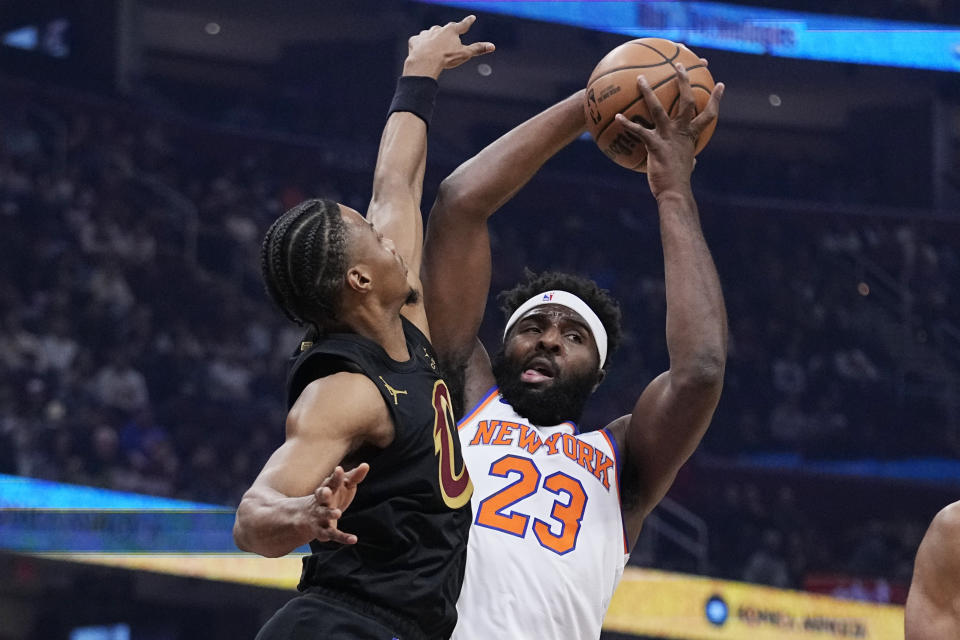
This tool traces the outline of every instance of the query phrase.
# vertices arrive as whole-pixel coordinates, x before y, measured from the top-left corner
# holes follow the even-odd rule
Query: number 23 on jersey
[[[475,524],[522,538],[527,535],[531,516],[524,512],[523,502],[541,490],[555,495],[550,514],[553,524],[535,517],[531,532],[542,546],[560,555],[566,554],[575,548],[587,502],[587,495],[581,483],[576,479],[562,472],[556,472],[544,478],[532,459],[510,454],[506,455],[492,463],[488,475],[504,478],[515,478],[513,482],[481,501],[477,511]]]

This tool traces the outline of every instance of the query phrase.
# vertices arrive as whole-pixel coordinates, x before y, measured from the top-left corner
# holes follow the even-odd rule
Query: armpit
[[[463,418],[465,409],[465,395],[466,363],[453,363],[440,361],[440,365],[441,375],[445,381],[450,392],[453,403],[454,415],[458,421]]]

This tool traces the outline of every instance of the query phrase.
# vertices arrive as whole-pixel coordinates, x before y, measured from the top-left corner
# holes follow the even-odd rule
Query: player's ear
[[[347,286],[351,289],[360,293],[365,293],[372,289],[372,281],[370,269],[365,265],[361,263],[353,266],[348,269],[346,278]]]

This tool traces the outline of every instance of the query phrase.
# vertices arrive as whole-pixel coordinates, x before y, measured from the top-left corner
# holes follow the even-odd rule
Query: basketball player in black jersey
[[[305,558],[299,588],[302,592],[269,620],[257,638],[365,638],[386,640],[449,637],[456,621],[455,606],[462,580],[472,487],[460,456],[449,392],[439,375],[420,296],[419,267],[422,243],[422,222],[419,210],[426,153],[426,134],[440,72],[494,49],[491,43],[462,44],[460,38],[475,20],[472,15],[459,22],[431,28],[409,39],[409,51],[384,131],[373,179],[373,192],[366,219],[354,210],[327,200],[309,200],[290,210],[272,225],[263,243],[262,266],[268,292],[289,318],[310,328],[288,374],[288,412],[285,443],[274,452],[238,507],[234,535],[237,547],[266,556],[282,556],[309,542],[313,554]]]

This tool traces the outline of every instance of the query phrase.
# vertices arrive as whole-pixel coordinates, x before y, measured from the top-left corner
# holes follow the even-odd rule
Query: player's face
[[[533,309],[522,317],[510,330],[503,349],[493,357],[494,372],[501,392],[519,414],[540,425],[553,425],[567,420],[578,421],[586,401],[602,377],[598,369],[599,356],[592,333],[581,316],[569,308],[559,305],[543,305]]]
[[[355,210],[341,204],[341,213],[348,229],[350,259],[355,263],[361,263],[369,269],[371,278],[380,292],[388,298],[399,297],[410,303],[410,298],[415,295],[408,282],[408,269],[402,257],[397,251],[393,241],[378,231],[375,226],[364,218]]]

